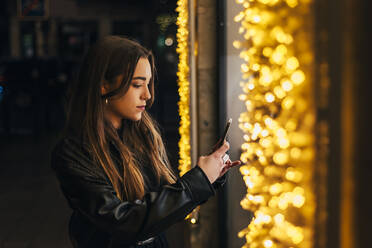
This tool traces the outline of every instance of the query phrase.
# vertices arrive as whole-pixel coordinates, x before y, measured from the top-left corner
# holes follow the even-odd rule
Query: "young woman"
[[[221,185],[221,178],[229,168],[241,163],[228,159],[225,164],[222,158],[230,147],[227,142],[213,153],[199,158],[198,165],[179,178],[172,172],[162,140],[158,129],[146,110],[151,106],[154,100],[154,59],[152,53],[133,41],[115,36],[108,36],[93,46],[84,59],[78,77],[70,92],[65,135],[53,150],[51,165],[56,173],[63,193],[73,211],[69,224],[69,234],[73,247],[103,248],[108,247],[168,247],[163,232],[174,223],[181,220],[196,207],[214,195],[215,188]]]

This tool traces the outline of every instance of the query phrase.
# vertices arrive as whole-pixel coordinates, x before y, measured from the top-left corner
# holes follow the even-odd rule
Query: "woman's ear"
[[[108,82],[105,80],[104,80],[101,85],[101,95],[104,95],[108,93],[109,91]]]
[[[106,87],[103,85],[101,85],[101,95],[105,95],[107,92]]]

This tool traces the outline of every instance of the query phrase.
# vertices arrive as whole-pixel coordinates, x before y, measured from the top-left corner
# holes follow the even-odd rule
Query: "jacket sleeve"
[[[161,233],[171,225],[184,218],[198,205],[204,202],[216,192],[203,171],[197,166],[178,179],[176,183],[164,186],[157,192],[146,193],[144,197],[133,202],[127,201],[121,201],[117,196],[111,184],[107,180],[90,169],[86,159],[78,159],[66,152],[58,152],[58,148],[52,155],[51,165],[54,170],[59,181],[62,192],[69,202],[70,207],[82,214],[99,228],[111,234],[119,242],[129,243],[134,241],[143,240]]]
[[[212,184],[215,190],[217,190],[223,187],[225,184],[227,180],[227,173],[226,173],[221,177],[219,178]]]

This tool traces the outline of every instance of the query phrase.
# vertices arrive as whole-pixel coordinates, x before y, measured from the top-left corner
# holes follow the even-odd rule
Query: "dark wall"
[[[355,17],[360,20],[360,27],[354,27],[358,30],[357,37],[357,42],[355,46],[360,67],[360,79],[357,83],[359,87],[356,92],[357,106],[357,126],[356,130],[357,136],[356,172],[356,223],[357,233],[356,237],[359,241],[358,247],[369,247],[371,243],[371,238],[370,227],[372,219],[372,199],[371,195],[372,183],[372,73],[372,56],[371,50],[372,38],[372,29],[371,31],[372,19],[371,12],[372,10],[370,1],[365,0],[360,2],[359,15]]]
[[[372,183],[372,128],[372,79],[371,46],[372,42],[371,29],[372,21],[370,0],[330,0],[328,7],[329,48],[330,76],[331,81],[330,98],[330,114],[329,118],[331,123],[330,160],[328,191],[329,191],[328,202],[328,240],[327,247],[341,247],[343,238],[340,225],[351,224],[349,228],[354,239],[353,247],[370,247],[370,225],[372,218],[372,200],[371,195]],[[341,144],[343,136],[351,136],[343,132],[350,132],[355,146],[348,148],[352,150],[352,174],[345,177],[352,177],[353,189],[345,189],[343,184],[347,183],[342,175],[345,171],[342,166],[344,156],[342,148],[346,144]],[[351,94],[352,102],[350,102],[352,110],[351,114],[353,129],[341,128],[346,123],[340,123],[350,106],[341,107],[347,100],[343,96]],[[352,206],[352,223],[343,220],[344,214],[342,210],[343,198],[349,199],[348,192],[352,192],[353,201]],[[342,78],[348,75],[344,70],[348,70],[352,79]],[[351,89],[351,93],[344,92]]]

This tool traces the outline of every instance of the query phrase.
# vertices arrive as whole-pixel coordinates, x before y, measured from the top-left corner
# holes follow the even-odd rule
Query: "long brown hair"
[[[156,123],[145,110],[140,121],[122,120],[122,132],[118,132],[104,117],[104,103],[106,99],[116,96],[124,95],[128,90],[139,58],[147,58],[151,64],[152,76],[149,83],[151,98],[146,104],[150,107],[154,102],[154,77],[155,71],[153,54],[138,43],[122,37],[114,36],[108,36],[98,42],[90,48],[82,63],[78,79],[71,87],[67,111],[66,131],[81,136],[88,145],[95,161],[102,167],[120,199],[134,200],[142,198],[145,190],[144,179],[141,173],[139,158],[147,157],[153,167],[153,170],[158,181],[162,178],[171,183],[175,182],[175,176],[172,172],[162,139]],[[102,96],[101,87],[104,82],[114,85],[116,78],[120,75],[124,75],[122,82],[118,88]],[[116,167],[110,152],[110,141],[118,148],[121,160],[118,166],[122,166],[121,171]]]

